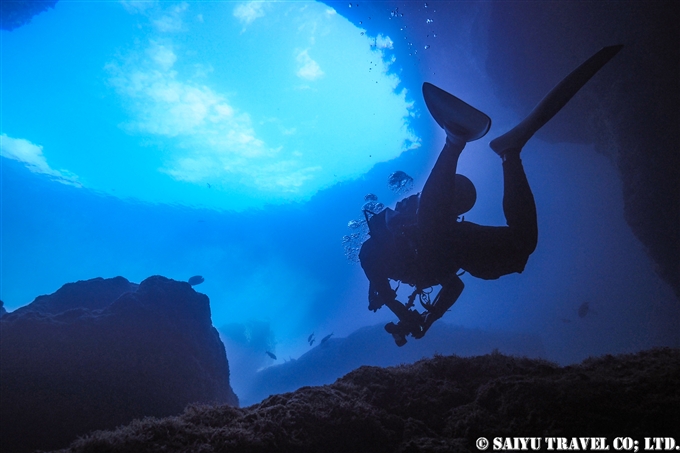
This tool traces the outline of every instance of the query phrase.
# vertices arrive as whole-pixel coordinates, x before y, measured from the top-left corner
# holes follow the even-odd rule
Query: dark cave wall
[[[657,272],[673,289],[680,300],[680,153],[677,148],[680,128],[680,28],[680,13],[674,2],[565,2],[493,2],[490,7],[488,28],[479,31],[488,42],[487,71],[496,85],[499,98],[522,115],[526,114],[561,77],[601,47],[621,43],[626,47],[558,114],[559,120],[549,122],[536,136],[548,141],[595,143],[598,150],[611,157],[618,167],[622,178],[625,217],[634,234],[645,246],[649,255],[657,265]]]

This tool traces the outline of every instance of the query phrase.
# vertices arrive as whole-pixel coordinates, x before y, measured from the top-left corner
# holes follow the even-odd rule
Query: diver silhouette
[[[537,245],[538,235],[536,205],[519,155],[529,139],[559,111],[623,46],[604,47],[573,71],[553,88],[522,122],[506,133],[491,141],[490,148],[502,158],[504,185],[503,206],[507,226],[482,226],[459,218],[476,204],[476,190],[470,179],[456,173],[458,161],[466,143],[482,138],[489,130],[492,121],[488,116],[449,93],[427,82],[423,84],[423,98],[434,120],[446,131],[446,141],[421,193],[406,198],[397,203],[394,210],[388,208],[376,213],[366,211],[370,237],[363,243],[359,256],[362,267],[369,281],[369,309],[375,311],[386,305],[399,319],[398,324],[388,323],[385,328],[399,346],[405,345],[407,334],[421,339],[433,323],[444,315],[458,299],[464,288],[459,270],[481,279],[495,279],[511,273],[521,273]],[[389,280],[405,283],[415,288],[405,303],[400,302]],[[442,285],[434,300],[430,301],[432,286]],[[416,297],[424,310],[421,314],[414,308]]]

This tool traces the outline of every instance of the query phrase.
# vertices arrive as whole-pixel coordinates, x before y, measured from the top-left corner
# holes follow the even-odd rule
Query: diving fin
[[[456,97],[432,84],[424,82],[422,88],[424,99],[428,109],[435,120],[448,134],[461,138],[467,142],[476,140],[484,136],[489,130],[491,123],[491,119],[485,114]]]
[[[620,51],[623,45],[607,46],[597,52],[568,75],[553,88],[538,104],[527,117],[511,130],[491,141],[489,146],[499,155],[509,149],[521,149],[533,135],[564,107],[567,103],[603,66]]]

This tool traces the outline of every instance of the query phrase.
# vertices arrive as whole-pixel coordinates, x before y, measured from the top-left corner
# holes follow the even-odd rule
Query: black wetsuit
[[[376,310],[386,303],[393,309],[396,294],[390,286],[389,279],[398,280],[421,289],[440,284],[445,295],[448,285],[460,287],[458,291],[449,291],[448,300],[442,300],[437,314],[438,318],[453,304],[462,290],[462,284],[455,273],[461,268],[477,278],[496,279],[504,275],[523,271],[529,256],[535,249],[538,235],[535,202],[525,174],[518,150],[509,150],[503,156],[504,193],[503,206],[507,226],[493,227],[458,220],[458,214],[453,209],[455,197],[455,177],[458,159],[465,144],[447,141],[420,195],[407,198],[397,204],[395,211],[386,210],[372,217],[369,222],[371,236],[362,246],[360,253],[361,264],[369,280],[369,309]]]

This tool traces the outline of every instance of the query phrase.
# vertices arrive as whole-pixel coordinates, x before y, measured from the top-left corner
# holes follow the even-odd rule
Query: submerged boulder
[[[99,278],[65,285],[52,295],[38,297],[31,304],[4,315],[0,321],[0,403],[0,435],[4,449],[15,452],[64,447],[76,438],[93,430],[112,428],[144,416],[167,416],[181,413],[188,403],[217,403],[238,406],[238,401],[229,384],[229,368],[224,347],[212,323],[208,297],[194,291],[188,283],[175,281],[159,276],[153,276],[136,285],[121,277],[109,279]]]

